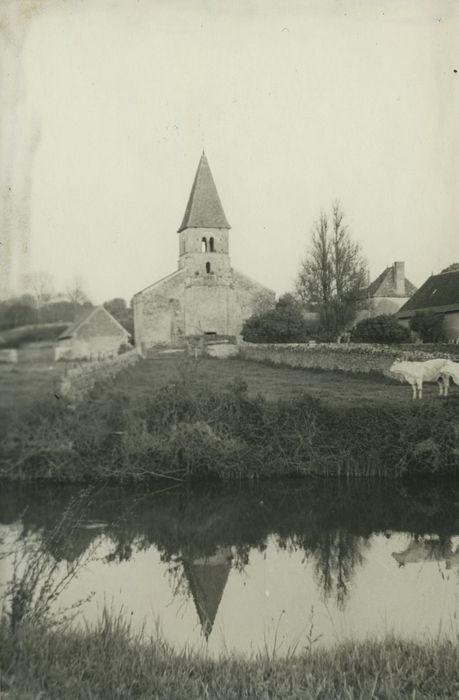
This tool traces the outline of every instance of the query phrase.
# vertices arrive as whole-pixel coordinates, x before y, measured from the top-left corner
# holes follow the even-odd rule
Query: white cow
[[[400,553],[392,552],[392,556],[400,566],[405,566],[406,564],[419,563],[431,561],[436,562],[445,560],[450,562],[450,567],[455,565],[455,562],[450,541],[444,542],[428,538],[419,541],[415,541],[410,544],[407,549]]]
[[[445,394],[445,385],[442,375],[442,371],[450,361],[445,359],[434,359],[421,362],[407,361],[395,361],[390,368],[390,372],[395,375],[401,381],[405,380],[412,386],[413,392],[413,400],[417,397],[422,400],[422,392],[423,382],[438,382],[439,388],[439,396]]]
[[[451,378],[455,384],[459,386],[459,363],[447,360],[444,366],[441,371],[441,377],[443,381],[445,397],[448,396],[449,382]]]
[[[454,553],[451,554],[446,560],[446,569],[450,570],[451,569],[457,567],[459,567],[459,547],[457,547]]]

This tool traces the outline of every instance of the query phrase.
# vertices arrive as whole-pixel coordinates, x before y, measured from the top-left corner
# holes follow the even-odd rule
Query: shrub
[[[243,323],[242,336],[245,341],[255,343],[281,343],[304,342],[310,335],[311,330],[303,315],[302,305],[291,294],[285,294],[278,301],[275,308],[252,316]]]
[[[439,314],[432,312],[425,312],[417,311],[414,316],[410,319],[410,329],[421,337],[423,342],[431,342],[435,343],[443,341],[443,323],[444,319],[443,314]]]
[[[400,325],[393,315],[383,314],[372,318],[365,319],[360,322],[352,329],[351,338],[352,342],[360,342],[390,344],[408,342],[410,338],[409,330]]]
[[[187,376],[182,380],[169,383],[143,400],[132,400],[126,392],[95,389],[92,395],[69,411],[64,402],[35,408],[28,420],[10,426],[7,438],[0,440],[0,475],[21,479],[52,479],[64,481],[104,480],[133,481],[162,477],[176,482],[200,477],[215,477],[223,479],[281,476],[298,474],[328,476],[382,476],[396,478],[411,474],[457,474],[459,470],[459,437],[457,433],[458,410],[454,402],[416,403],[397,407],[390,403],[374,406],[330,407],[305,394],[274,402],[249,395],[243,382],[235,382],[220,390],[206,385],[198,377]]]

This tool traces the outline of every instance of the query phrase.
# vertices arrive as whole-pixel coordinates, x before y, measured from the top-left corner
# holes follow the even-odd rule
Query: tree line
[[[75,282],[67,287],[66,291],[60,294],[53,293],[49,275],[45,273],[36,273],[32,276],[33,284],[28,284],[28,293],[0,302],[0,332],[27,326],[36,326],[50,324],[60,324],[64,327],[76,321],[86,309],[93,308],[94,304],[79,282]],[[134,331],[133,324],[133,311],[123,298],[117,297],[104,302],[103,305],[128,331],[132,336]]]
[[[402,343],[411,341],[411,331],[424,342],[440,342],[443,338],[443,318],[440,313],[416,312],[410,321],[409,328],[403,327],[392,314],[384,314],[355,323],[358,311],[365,308],[365,289],[368,285],[368,265],[360,244],[352,238],[345,220],[343,209],[339,202],[334,202],[329,213],[322,211],[313,225],[309,246],[300,264],[293,291],[280,297],[274,309],[262,310],[251,317],[244,323],[242,333],[244,341],[266,343],[304,342],[312,339],[320,341],[337,341],[341,336],[356,342],[387,343]],[[455,271],[459,266],[456,262],[442,272]]]

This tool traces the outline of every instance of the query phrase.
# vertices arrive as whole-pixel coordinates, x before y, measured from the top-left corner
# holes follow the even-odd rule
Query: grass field
[[[233,359],[229,360],[199,359],[196,364],[196,372],[202,381],[216,388],[224,386],[239,376],[247,383],[249,395],[263,394],[268,400],[287,399],[303,392],[334,406],[371,405],[389,402],[399,404],[412,403],[412,391],[410,386],[374,375],[353,375],[340,372],[299,369],[269,365],[246,360]],[[143,361],[117,378],[117,385],[121,389],[127,390],[131,396],[145,397],[162,385],[178,377],[184,360],[178,355],[165,355]],[[438,385],[426,384],[424,388],[424,400],[438,400]],[[459,396],[459,390],[451,389],[451,400]]]
[[[148,478],[250,478],[298,474],[401,477],[408,474],[453,474],[459,470],[459,448],[456,429],[459,405],[457,389],[447,400],[438,398],[436,385],[426,385],[424,401],[413,401],[410,387],[380,376],[350,374],[272,366],[245,360],[220,360],[205,358],[196,361],[177,354],[159,354],[119,373],[113,380],[98,384],[82,403],[72,404],[56,399],[56,381],[65,368],[63,364],[36,366],[21,364],[5,373],[0,403],[0,461],[4,476],[26,480],[41,478],[75,481],[89,479],[140,480]],[[41,399],[39,407],[32,406]]]
[[[236,378],[241,378],[247,383],[249,394],[253,396],[261,394],[269,400],[287,399],[303,392],[335,406],[370,405],[389,402],[398,405],[412,402],[412,392],[408,384],[403,384],[373,375],[354,375],[330,371],[317,371],[272,366],[245,360],[234,359],[225,361],[204,358],[192,363],[198,376],[202,382],[216,388],[225,386]],[[0,365],[0,428],[8,417],[21,416],[30,409],[37,400],[56,401],[55,390],[58,380],[66,370],[66,363],[25,363],[14,365]],[[166,383],[179,377],[185,360],[181,354],[166,354],[140,362],[134,367],[120,374],[116,379],[116,386],[135,397],[146,397]],[[424,388],[424,400],[438,400],[438,390],[436,385],[428,384]],[[459,398],[459,390],[452,386],[450,402]]]
[[[0,364],[0,429],[8,419],[22,415],[30,409],[35,402],[45,400],[56,401],[55,395],[55,388],[59,378],[65,371],[65,363],[25,363],[21,364]]]

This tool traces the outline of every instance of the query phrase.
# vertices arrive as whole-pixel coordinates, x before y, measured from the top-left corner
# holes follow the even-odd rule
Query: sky
[[[447,0],[333,1],[323,0],[0,0],[0,8],[11,13],[0,27],[3,46],[3,119],[0,123],[0,157],[9,143],[9,160],[15,173],[16,206],[9,207],[8,224],[16,237],[26,230],[30,270],[51,272],[58,290],[78,280],[95,303],[119,296],[126,298],[176,269],[180,225],[202,149],[206,153],[230,226],[230,253],[233,266],[279,293],[291,290],[308,245],[314,220],[337,199],[342,203],[351,235],[362,244],[372,279],[395,260],[405,260],[407,277],[418,287],[427,276],[459,260],[459,72],[459,3]]]

